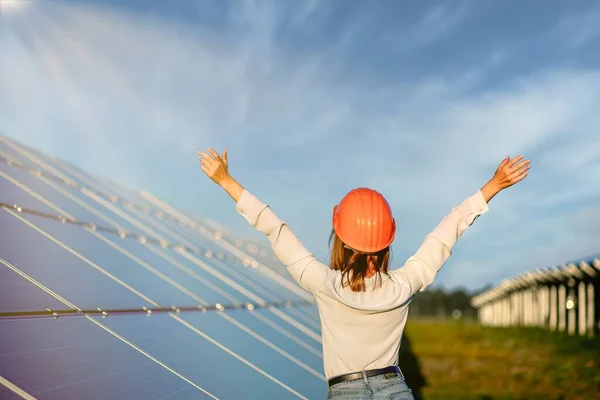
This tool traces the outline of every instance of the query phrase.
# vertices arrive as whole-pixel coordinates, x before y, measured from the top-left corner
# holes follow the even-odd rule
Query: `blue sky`
[[[393,247],[395,266],[402,264],[451,207],[479,189],[492,175],[502,157],[523,153],[533,160],[530,177],[491,201],[490,211],[464,235],[436,282],[442,286],[474,289],[533,268],[554,265],[600,251],[600,51],[600,5],[593,1],[561,2],[439,1],[252,1],[42,0],[0,5],[0,132],[121,184],[147,190],[181,209],[210,217],[246,237],[259,237],[233,209],[233,203],[199,171],[196,152],[209,146],[229,150],[231,173],[247,188],[273,207],[312,251],[325,261],[332,207],[349,190],[360,185],[376,188],[388,198],[398,222],[398,235]]]

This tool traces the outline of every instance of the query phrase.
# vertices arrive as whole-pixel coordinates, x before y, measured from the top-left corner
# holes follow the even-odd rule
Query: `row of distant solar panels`
[[[310,296],[286,278],[274,273],[251,255],[242,256],[239,247],[211,237],[175,218],[160,218],[154,204],[86,175],[72,167],[8,139],[2,139],[0,150],[0,202],[4,203],[0,215],[0,281],[2,285],[0,296],[0,397],[21,390],[40,399],[103,398],[119,399],[248,398],[320,398],[326,390],[323,374],[319,316]],[[183,244],[186,248],[164,246],[164,241]],[[156,313],[151,310],[172,308],[173,312]],[[37,318],[45,312],[59,318]],[[97,310],[87,315],[79,310]],[[150,212],[139,211],[146,206]]]
[[[504,280],[496,286],[474,296],[471,303],[476,307],[504,296],[505,294],[538,284],[542,285],[561,284],[565,284],[584,281],[583,282],[600,279],[600,254],[596,254],[583,259],[556,266],[532,270],[515,277],[509,278]]]

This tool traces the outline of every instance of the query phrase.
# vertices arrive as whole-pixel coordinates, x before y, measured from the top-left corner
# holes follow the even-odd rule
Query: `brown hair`
[[[342,272],[342,287],[350,286],[351,290],[355,292],[362,292],[366,291],[365,279],[370,263],[375,266],[377,278],[377,282],[381,285],[381,273],[388,275],[388,270],[390,259],[390,248],[388,247],[375,253],[360,253],[346,247],[342,240],[338,237],[333,229],[329,240],[330,250],[330,268],[334,270],[338,270]]]

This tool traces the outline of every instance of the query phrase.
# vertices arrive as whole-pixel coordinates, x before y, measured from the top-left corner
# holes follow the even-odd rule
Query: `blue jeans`
[[[378,400],[414,400],[412,392],[406,383],[402,374],[393,374],[394,376],[387,374],[366,378],[363,371],[363,379],[348,381],[333,385],[328,390],[328,400]]]

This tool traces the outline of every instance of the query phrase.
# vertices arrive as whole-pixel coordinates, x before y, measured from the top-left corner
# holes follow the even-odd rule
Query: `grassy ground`
[[[400,364],[416,395],[420,392],[424,400],[453,399],[550,399],[600,399],[600,338],[592,340],[534,329],[483,328],[475,324],[461,324],[453,321],[439,322],[409,318],[400,358]]]

